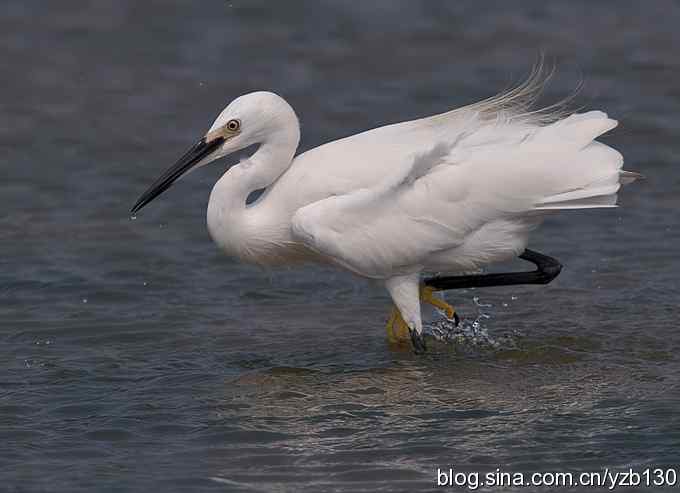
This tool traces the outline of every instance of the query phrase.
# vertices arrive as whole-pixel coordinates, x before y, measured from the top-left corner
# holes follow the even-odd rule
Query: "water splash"
[[[493,308],[493,304],[481,302],[478,296],[474,296],[473,301],[477,311],[475,319],[463,319],[457,327],[453,321],[445,317],[441,317],[433,320],[424,325],[424,333],[437,341],[461,349],[474,350],[487,349],[494,350],[511,349],[517,347],[517,341],[522,335],[517,331],[500,335],[489,334],[484,321],[491,319],[492,315],[487,309]]]

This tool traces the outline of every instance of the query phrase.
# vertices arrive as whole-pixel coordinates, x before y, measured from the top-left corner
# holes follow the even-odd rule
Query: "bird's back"
[[[403,131],[408,124],[403,123],[378,128],[321,145],[297,156],[290,167],[267,191],[263,199],[270,198],[277,203],[287,203],[288,207],[292,211],[310,203],[335,195],[348,193],[357,189],[371,187],[383,180],[388,173],[398,172],[409,163],[409,155],[414,148],[422,145],[415,136]],[[288,193],[292,189],[296,190],[295,194]]]
[[[273,204],[286,204],[287,211],[293,212],[303,206],[325,198],[375,186],[392,176],[408,173],[415,157],[431,151],[437,145],[453,145],[464,136],[469,142],[488,143],[490,139],[497,143],[507,140],[511,142],[531,128],[535,128],[547,119],[556,120],[556,112],[529,111],[542,90],[547,78],[541,71],[541,66],[537,68],[526,81],[512,89],[482,101],[436,115],[375,128],[321,145],[297,156],[288,170],[268,189],[263,197],[271,196]]]

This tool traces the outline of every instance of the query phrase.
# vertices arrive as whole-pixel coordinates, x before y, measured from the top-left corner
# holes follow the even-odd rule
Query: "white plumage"
[[[254,155],[229,169],[216,184],[210,196],[207,217],[208,228],[215,242],[227,253],[248,262],[267,265],[309,260],[332,262],[365,277],[383,280],[408,326],[419,334],[422,329],[418,289],[421,272],[461,273],[515,257],[524,250],[530,232],[550,210],[613,207],[620,184],[634,180],[639,175],[622,171],[622,154],[594,139],[618,125],[600,110],[563,117],[554,110],[531,111],[529,107],[542,87],[543,80],[538,72],[523,85],[491,99],[439,115],[377,128],[314,148],[294,158],[299,139],[299,123],[293,110],[280,96],[265,92],[250,93],[235,100],[220,114],[204,140],[221,139],[218,149],[200,158],[201,165],[254,143],[261,145]],[[246,206],[246,197],[258,188],[267,188],[257,201]],[[225,129],[238,121],[238,132]]]

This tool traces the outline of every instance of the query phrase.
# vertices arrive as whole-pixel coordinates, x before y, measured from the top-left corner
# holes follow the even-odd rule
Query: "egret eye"
[[[236,119],[232,119],[227,122],[226,127],[229,131],[234,132],[238,131],[240,128],[240,121]]]

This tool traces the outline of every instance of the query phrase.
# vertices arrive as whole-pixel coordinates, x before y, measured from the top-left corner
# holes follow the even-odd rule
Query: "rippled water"
[[[8,0],[0,13],[2,84],[0,132],[3,177],[0,188],[0,489],[11,491],[432,491],[437,466],[465,471],[595,471],[600,469],[676,465],[680,443],[680,332],[677,327],[679,225],[680,5],[676,2],[484,2],[324,2],[205,1],[29,2]],[[531,247],[558,257],[566,268],[550,286],[469,290],[448,295],[471,324],[483,312],[476,330],[498,344],[435,344],[425,357],[386,345],[383,326],[390,304],[382,288],[339,272],[316,267],[268,273],[223,258],[206,235],[204,213],[210,187],[223,168],[220,164],[193,174],[130,222],[126,212],[142,190],[202,132],[231,97],[256,89],[276,90],[294,104],[303,124],[303,149],[383,123],[421,116],[487,96],[524,75],[542,48],[560,68],[546,97],[563,97],[582,79],[586,83],[577,103],[605,109],[623,125],[605,140],[623,151],[629,166],[649,178],[621,193],[622,209],[555,215],[536,233]]]

